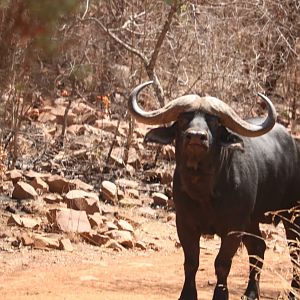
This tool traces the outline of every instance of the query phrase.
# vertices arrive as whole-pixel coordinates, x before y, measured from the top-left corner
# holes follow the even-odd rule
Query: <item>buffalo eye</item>
[[[179,128],[183,128],[183,129],[187,127],[193,118],[194,117],[194,113],[190,112],[185,112],[187,113],[182,113],[178,118],[178,122]]]

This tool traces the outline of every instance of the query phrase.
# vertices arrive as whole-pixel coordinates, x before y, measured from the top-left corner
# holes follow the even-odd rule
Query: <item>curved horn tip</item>
[[[257,95],[261,97],[262,98],[267,97],[265,94],[258,92],[257,91]]]

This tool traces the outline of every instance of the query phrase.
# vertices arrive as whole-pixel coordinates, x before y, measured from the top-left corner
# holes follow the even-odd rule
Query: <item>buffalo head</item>
[[[272,129],[276,121],[276,112],[274,106],[266,96],[259,94],[266,104],[268,111],[268,115],[266,119],[260,123],[248,122],[242,119],[224,102],[214,97],[201,97],[197,95],[188,95],[180,97],[170,102],[162,108],[150,112],[146,112],[137,105],[137,97],[141,90],[152,83],[151,81],[138,85],[130,95],[128,103],[129,111],[137,121],[151,125],[159,125],[174,122],[170,127],[161,127],[150,130],[145,138],[145,142],[154,142],[162,144],[167,144],[176,141],[176,157],[177,163],[182,162],[187,167],[196,167],[199,161],[203,161],[207,155],[211,155],[213,149],[221,148],[243,149],[243,144],[242,139],[237,135],[248,137],[256,137],[264,134]]]

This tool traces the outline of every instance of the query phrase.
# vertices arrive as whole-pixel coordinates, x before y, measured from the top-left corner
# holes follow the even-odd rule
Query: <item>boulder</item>
[[[69,252],[73,252],[73,247],[71,241],[67,238],[62,238],[64,239],[60,239],[59,242],[59,248],[60,250],[64,250]]]
[[[104,218],[99,212],[95,212],[95,213],[91,215],[90,213],[88,216],[88,217],[90,224],[92,228],[97,227],[99,227],[104,224]]]
[[[94,193],[80,190],[71,190],[65,195],[64,199],[67,204],[67,207],[70,208],[77,210],[83,210],[87,212],[87,214],[93,214],[97,212],[100,213],[99,200],[98,196]]]
[[[29,234],[25,232],[23,232],[19,238],[23,246],[32,246],[34,243],[34,241],[30,235],[29,237]]]
[[[107,235],[103,235],[96,232],[90,232],[88,233],[82,233],[81,236],[89,243],[97,246],[101,246],[107,243],[110,239]]]
[[[13,184],[16,184],[22,177],[22,173],[19,171],[15,169],[13,170],[7,171],[6,174],[7,180],[9,180],[13,182]]]
[[[133,237],[131,233],[131,232],[124,230],[113,230],[109,231],[105,234],[107,235],[126,248],[133,248],[134,244],[133,241]]]
[[[26,228],[37,229],[41,224],[41,219],[37,218],[33,218],[22,216],[21,217],[22,226]]]
[[[92,185],[88,184],[77,178],[78,179],[71,180],[71,184],[72,183],[76,186],[74,187],[78,190],[91,191],[95,188]]]
[[[140,249],[143,250],[147,250],[147,247],[145,243],[141,241],[138,241],[134,243],[134,245],[135,247]]]
[[[33,242],[33,247],[36,249],[46,250],[47,249],[59,249],[60,244],[59,239],[59,237],[55,236],[50,236],[38,234],[34,234],[33,236],[34,244]]]
[[[25,182],[21,181],[18,181],[15,185],[12,195],[12,198],[20,200],[27,199],[36,199],[38,195],[34,188],[29,184]]]
[[[62,199],[64,198],[60,195],[55,193],[50,193],[52,194],[47,194],[43,196],[44,201],[49,204],[59,203],[64,200]]]
[[[116,179],[116,184],[118,187],[130,189],[137,189],[139,187],[139,183],[137,181],[125,179],[126,178],[121,178],[117,180]]]
[[[22,221],[20,215],[12,214],[9,218],[7,222],[7,225],[12,226],[22,226]]]
[[[83,211],[74,210],[67,208],[63,208],[59,209],[51,209],[47,214],[48,221],[52,224],[59,230],[65,232],[77,232],[79,233],[84,232],[88,232],[91,230],[91,226],[86,213],[87,212]]]
[[[134,230],[131,224],[126,221],[121,219],[122,220],[118,220],[117,223],[117,225],[118,229],[128,231],[133,233]]]
[[[126,191],[126,195],[127,195],[131,198],[133,198],[138,199],[139,197],[139,191],[136,189],[134,189],[130,188],[132,189],[127,189]]]
[[[49,186],[49,191],[53,193],[58,193],[60,194],[65,193],[74,188],[75,184],[66,179],[61,176],[57,175],[53,175],[48,178],[47,179],[47,183]]]
[[[18,226],[33,229],[38,229],[41,223],[41,219],[39,218],[33,218],[21,215],[12,214],[8,220],[7,223],[7,225],[14,226]]]
[[[40,191],[42,193],[47,193],[49,191],[49,187],[47,183],[39,177],[34,178],[31,182],[31,186],[37,191]]]
[[[107,201],[111,203],[115,204],[117,200],[117,186],[113,183],[109,181],[102,181],[101,186],[101,195],[104,201]]]
[[[110,232],[110,230],[118,230],[118,226],[114,223],[110,221],[107,221],[105,224]]]
[[[114,250],[115,251],[119,252],[125,250],[125,249],[121,244],[114,240],[110,240],[106,245],[106,248],[109,248]]]
[[[162,206],[164,207],[168,205],[168,198],[165,194],[156,192],[152,194],[153,201],[153,205],[156,206]]]

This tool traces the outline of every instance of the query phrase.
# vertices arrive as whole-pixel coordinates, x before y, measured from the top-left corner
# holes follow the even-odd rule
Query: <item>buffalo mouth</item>
[[[209,149],[209,145],[208,141],[201,141],[200,139],[196,139],[194,140],[190,140],[185,142],[185,147],[188,152],[207,152]]]
[[[207,151],[209,147],[208,135],[201,132],[202,133],[196,133],[193,131],[191,132],[187,132],[186,131],[184,141],[185,139],[185,146],[187,150],[198,151],[203,151],[203,150]]]

